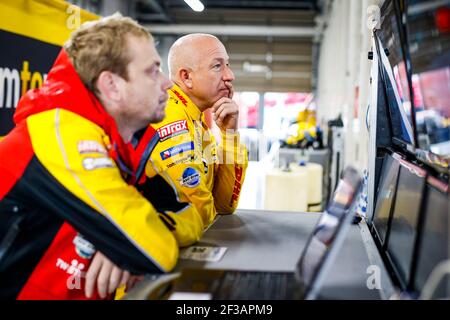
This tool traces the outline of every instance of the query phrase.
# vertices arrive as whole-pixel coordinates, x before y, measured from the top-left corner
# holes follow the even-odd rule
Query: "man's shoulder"
[[[28,124],[33,123],[38,123],[42,127],[48,126],[53,127],[57,130],[69,128],[75,132],[79,132],[86,131],[94,132],[96,131],[101,134],[104,134],[104,130],[99,126],[91,121],[71,111],[60,108],[53,109],[37,113],[28,117],[27,122]]]
[[[95,149],[94,151],[106,154],[105,147],[109,142],[103,129],[99,126],[85,118],[77,114],[67,110],[61,109],[53,109],[32,115],[27,118],[27,125],[30,136],[35,152],[39,153],[43,150],[58,150],[62,147],[71,149],[72,145],[77,146],[79,153],[84,153],[91,149]],[[40,156],[45,156],[45,152]]]
[[[189,121],[189,118],[184,106],[176,104],[169,99],[165,112],[166,114],[165,118],[161,121],[162,122],[152,124],[150,125],[156,129],[157,129],[173,122],[187,120],[185,121]]]
[[[174,105],[172,103],[168,103],[166,110],[166,116],[161,122],[152,124],[151,125],[157,132],[159,136],[159,144],[169,145],[176,144],[176,142],[190,140],[190,132],[193,132],[193,124],[184,108],[184,106]]]

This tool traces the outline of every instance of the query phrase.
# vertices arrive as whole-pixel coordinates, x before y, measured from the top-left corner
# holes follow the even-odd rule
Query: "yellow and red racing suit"
[[[85,88],[66,54],[62,49],[42,88],[29,91],[20,101],[14,116],[16,126],[0,143],[0,299],[84,299],[84,276],[97,249],[117,265],[133,274],[160,273],[171,270],[177,262],[178,246],[175,238],[176,228],[172,227],[172,233],[166,226],[164,212],[158,210],[133,186],[143,175],[152,146],[153,137],[159,138],[155,131],[147,130],[144,136],[145,146],[141,143],[136,146],[122,140],[113,118],[109,116],[94,95]],[[179,211],[191,205],[174,202],[164,210]]]
[[[185,212],[187,219],[192,219],[200,228],[201,232],[212,223],[217,214],[229,214],[234,212],[237,206],[248,163],[247,149],[239,141],[239,133],[221,133],[221,141],[219,145],[206,123],[204,115],[185,93],[175,84],[169,91],[169,98],[166,113],[166,118],[160,123],[150,125],[159,133],[159,140],[152,152],[151,158],[146,167],[146,177],[152,177],[158,174],[172,181],[182,202],[187,201],[193,204],[198,212]],[[180,244],[190,244],[196,241],[201,234],[194,234],[187,229],[184,233],[179,226],[177,233],[179,237],[178,240]],[[184,226],[190,226],[191,230],[200,230],[185,222]],[[151,195],[149,199],[153,202]]]

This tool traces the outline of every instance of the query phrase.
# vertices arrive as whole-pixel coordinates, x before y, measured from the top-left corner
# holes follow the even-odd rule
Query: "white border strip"
[[[370,107],[369,130],[369,142],[368,173],[369,171],[368,180],[368,202],[367,215],[368,221],[372,221],[374,210],[375,175],[376,161],[376,140],[377,118],[378,78],[378,56],[375,44],[375,36],[376,35],[372,34],[372,49],[373,55],[371,73]]]

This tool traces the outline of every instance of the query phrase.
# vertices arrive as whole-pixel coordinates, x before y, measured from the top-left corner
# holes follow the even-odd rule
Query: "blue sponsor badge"
[[[173,156],[187,151],[194,150],[194,144],[191,140],[191,142],[188,142],[177,145],[170,148],[161,152],[160,155],[163,161]]]
[[[179,179],[181,186],[189,187],[192,188],[198,186],[200,182],[200,174],[196,169],[189,167],[184,170],[184,171],[181,178]]]
[[[73,243],[75,246],[75,250],[77,254],[81,257],[85,259],[91,259],[92,257],[96,252],[96,250],[94,246],[79,233],[78,233],[76,237],[73,239]]]

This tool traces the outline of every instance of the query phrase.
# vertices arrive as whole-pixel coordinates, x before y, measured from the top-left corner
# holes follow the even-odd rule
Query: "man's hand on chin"
[[[223,97],[216,101],[212,107],[213,111],[213,118],[217,125],[223,132],[229,130],[235,131],[238,129],[239,107],[236,103],[232,98],[234,94],[234,90],[231,82],[225,82],[225,85],[228,87],[229,91],[228,97]]]

